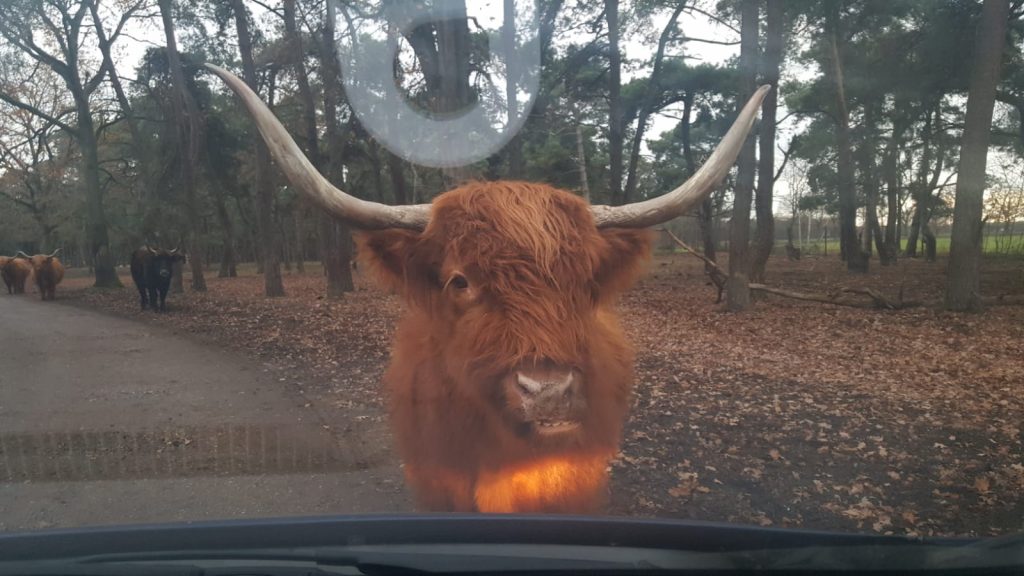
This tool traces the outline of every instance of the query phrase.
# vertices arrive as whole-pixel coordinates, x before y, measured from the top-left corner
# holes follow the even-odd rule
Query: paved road
[[[0,531],[101,524],[341,513],[388,512],[410,507],[378,419],[361,415],[325,411],[284,384],[269,367],[157,327],[29,297],[0,295]]]

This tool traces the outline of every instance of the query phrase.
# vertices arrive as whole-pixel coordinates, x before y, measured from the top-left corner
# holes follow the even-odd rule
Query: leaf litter
[[[992,535],[1024,531],[1024,307],[995,307],[979,315],[957,314],[926,308],[892,311],[863,310],[763,296],[742,315],[722,312],[698,262],[683,254],[657,255],[647,275],[620,300],[622,322],[637,351],[636,386],[621,452],[612,463],[610,514],[667,517],[815,529],[914,535]],[[323,279],[317,266],[309,275],[285,274],[286,298],[262,298],[262,278],[251,275],[230,279],[208,278],[209,292],[169,295],[169,313],[138,312],[135,290],[88,290],[88,278],[68,279],[63,287],[63,300],[179,330],[250,355],[316,405],[364,412],[364,417],[379,422],[380,442],[388,442],[380,384],[401,302],[356,278],[357,290],[338,302],[323,299]],[[862,277],[848,276],[837,261],[809,258],[796,262],[773,258],[769,265],[769,285],[827,293],[842,285],[931,299],[942,295],[944,264],[905,260]],[[1019,260],[985,261],[982,283],[986,295],[1023,292]]]

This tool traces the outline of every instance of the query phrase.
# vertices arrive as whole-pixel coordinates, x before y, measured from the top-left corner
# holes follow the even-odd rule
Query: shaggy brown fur
[[[523,182],[477,182],[453,190],[435,199],[430,225],[421,233],[399,230],[360,233],[357,238],[362,261],[383,285],[402,294],[409,307],[396,332],[392,360],[385,376],[391,420],[407,477],[421,507],[430,510],[500,512],[585,512],[598,510],[606,497],[606,463],[617,452],[633,379],[633,353],[619,326],[613,308],[616,297],[633,283],[650,253],[649,231],[595,228],[587,203],[575,195],[543,185]],[[499,382],[521,362],[544,359],[580,370],[587,409],[580,429],[555,439],[521,435],[517,430]],[[466,279],[453,287],[450,279],[460,275]]]
[[[8,290],[9,294],[23,294],[25,290],[25,285],[29,277],[32,273],[32,266],[29,261],[22,258],[15,258],[5,257],[7,260],[0,269],[0,273]]]
[[[62,280],[64,273],[64,268],[60,260],[53,256],[37,254],[31,257],[31,263],[34,273],[36,283],[41,295],[42,300],[55,300],[55,288]]]

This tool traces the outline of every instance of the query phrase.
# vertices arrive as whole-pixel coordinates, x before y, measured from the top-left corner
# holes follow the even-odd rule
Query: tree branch
[[[721,302],[723,292],[726,286],[728,276],[716,263],[695,250],[680,239],[667,228],[661,228],[657,230],[667,233],[672,240],[679,246],[689,253],[702,260],[705,264],[705,271],[716,288],[718,292],[716,303]]]
[[[16,30],[12,30],[9,26],[10,21],[2,22],[9,16],[5,13],[0,13],[0,34],[13,45],[33,59],[48,66],[62,76],[69,72],[69,68],[67,64],[36,45],[31,35],[31,29],[27,33],[27,38],[21,38],[25,33],[24,31],[20,32]]]
[[[278,17],[283,19],[283,12],[276,8],[272,7],[265,3],[258,0],[247,0],[259,6],[272,13]]]
[[[716,15],[710,13],[694,6],[690,6],[685,10],[690,13],[698,13],[719,24],[731,30],[737,34],[740,34],[740,30],[731,24]]]
[[[786,166],[791,156],[792,150],[795,145],[795,138],[790,141],[790,147],[784,150],[781,146],[777,147],[783,156],[783,160],[775,174],[772,181],[777,182]]]
[[[761,284],[753,284],[749,285],[751,290],[803,301],[817,302],[842,306],[860,308],[898,310],[926,305],[924,301],[892,301],[868,288],[841,288],[831,293],[825,294],[800,292],[771,287]],[[840,297],[844,294],[856,294],[865,295],[872,299],[870,303],[864,301]]]
[[[694,42],[718,45],[733,46],[741,44],[739,41],[723,41],[699,38],[689,37],[684,37],[679,41],[684,42]]]
[[[750,290],[798,300],[822,303],[857,308],[899,310],[917,307],[939,307],[942,303],[938,300],[930,301],[902,300],[902,290],[898,300],[892,300],[870,288],[842,287],[829,293],[808,293],[778,288],[756,283],[750,283]],[[679,239],[669,229],[661,228],[657,230],[667,233],[676,244],[705,263],[705,269],[717,287],[721,280],[723,287],[727,276],[715,262],[705,257]],[[1002,295],[998,297],[984,299],[987,305],[1014,305],[1024,303],[1024,295]],[[868,296],[870,303],[863,300],[842,297],[848,294]]]
[[[29,104],[23,102],[5,93],[0,92],[0,100],[18,108],[26,111],[52,124],[57,126],[66,131],[73,136],[77,137],[78,133],[77,129],[72,127],[55,117],[48,114]]]

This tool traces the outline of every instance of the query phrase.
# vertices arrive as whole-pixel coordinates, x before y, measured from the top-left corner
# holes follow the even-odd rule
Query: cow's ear
[[[431,266],[430,252],[426,249],[421,233],[398,229],[387,230],[359,232],[354,234],[358,253],[358,261],[361,267],[369,271],[371,276],[380,286],[403,296],[408,300],[419,300],[427,295],[436,282],[436,278],[430,278],[431,271],[437,267]]]
[[[600,246],[595,265],[595,279],[598,291],[598,297],[602,300],[615,297],[631,287],[643,270],[650,258],[653,235],[648,229],[607,228],[598,231],[603,241]]]

